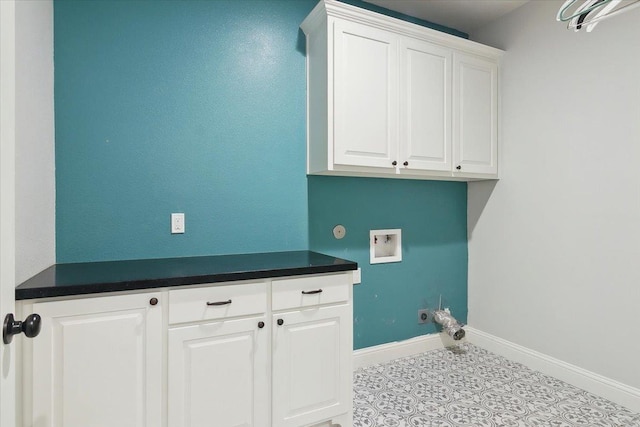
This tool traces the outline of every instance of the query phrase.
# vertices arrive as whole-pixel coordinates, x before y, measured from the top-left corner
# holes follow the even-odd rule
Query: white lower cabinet
[[[42,330],[37,339],[25,341],[24,398],[24,425],[38,427],[88,427],[138,426],[143,427],[160,426],[162,421],[162,373],[163,345],[161,292],[153,293],[86,298],[33,303],[28,309],[42,316]]]
[[[338,273],[163,289],[154,292],[80,297],[45,301],[37,300],[21,302],[23,314],[38,313],[42,316],[42,331],[35,340],[25,340],[23,351],[23,425],[30,427],[107,427],[120,426],[153,427],[300,427],[331,424],[352,427],[352,273]]]
[[[297,427],[308,426],[328,420],[343,427],[352,427],[352,333],[353,327],[351,298],[352,292],[352,277],[350,273],[329,276],[295,277],[274,280],[272,285],[273,335],[272,361],[273,383],[272,387],[273,409],[273,427]]]
[[[292,427],[306,426],[323,419],[331,419],[333,415],[350,412],[351,407],[351,381],[345,381],[345,377],[350,378],[352,369],[350,353],[351,351],[347,323],[351,322],[350,310],[347,305],[328,307],[314,308],[274,315],[273,366],[273,426]]]
[[[169,290],[168,369],[168,426],[201,427],[216,425],[222,427],[269,427],[269,350],[270,338],[266,315],[268,308],[268,283],[263,281]]]
[[[42,331],[36,339],[25,340],[23,350],[23,426],[28,427],[211,427],[304,427],[320,425],[352,426],[352,274],[347,272],[161,289],[154,292],[23,301],[22,312],[39,313],[42,318]]]
[[[259,324],[264,325],[265,317],[214,322],[170,329],[168,333],[168,425],[185,427],[228,426],[269,427],[269,384],[268,353],[269,337],[266,327],[259,328]]]

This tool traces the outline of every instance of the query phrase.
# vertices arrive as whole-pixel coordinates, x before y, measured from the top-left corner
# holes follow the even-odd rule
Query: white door
[[[186,427],[267,427],[269,423],[269,357],[268,353],[269,331],[264,317],[230,320],[173,328],[168,331],[168,364],[169,368],[168,389],[168,425]]]
[[[334,128],[333,142],[334,146],[334,163],[340,165],[366,166],[387,168],[393,171],[392,163],[397,155],[398,114],[397,109],[398,90],[397,85],[397,39],[393,34],[355,23],[337,20],[334,25],[334,108],[333,112]]]
[[[0,1],[0,321],[4,321],[5,316],[9,313],[15,313],[15,164],[15,2],[11,0]],[[0,426],[12,427],[16,425],[15,402],[16,391],[15,380],[15,344],[6,345],[0,341]]]
[[[454,141],[454,172],[493,175],[497,175],[497,123],[498,119],[497,100],[498,91],[497,84],[497,63],[478,57],[456,53],[454,57],[454,131],[453,135]]]
[[[28,396],[32,396],[31,420],[25,419],[27,425],[54,427],[110,427],[117,426],[160,427],[162,418],[162,341],[162,304],[160,292],[33,303],[32,310],[42,316],[42,329],[38,338],[26,342],[25,353],[33,361],[25,364],[25,404],[28,404]]]
[[[313,424],[350,411],[352,367],[350,362],[351,346],[351,312],[349,304],[308,309],[273,315],[273,381],[272,385],[273,401],[273,425],[280,427],[296,427]]]
[[[402,170],[451,171],[451,67],[452,55],[451,50],[418,40],[406,38],[402,42],[400,48],[400,116],[402,121],[400,125],[399,162]]]

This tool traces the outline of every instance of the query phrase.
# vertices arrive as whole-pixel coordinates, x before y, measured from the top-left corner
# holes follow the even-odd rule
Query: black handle
[[[258,324],[258,328],[262,329],[263,327],[264,329],[265,323],[263,321],[259,321]]]
[[[397,165],[397,161],[393,160],[395,161],[392,161],[392,165],[395,166]]]
[[[27,317],[24,322],[20,321],[15,321],[13,314],[9,313],[5,318],[3,326],[3,342],[7,344],[11,343],[13,336],[24,332],[25,336],[32,338],[37,336],[41,329],[41,316],[35,313],[28,316]]]
[[[408,161],[405,161],[403,164],[405,167],[409,165]]]
[[[456,167],[457,170],[461,170],[461,165],[459,165],[457,166]]]
[[[279,319],[278,318],[277,323],[279,326],[283,325],[284,321],[283,319]]]
[[[302,294],[305,295],[318,294],[323,292],[323,290],[321,289],[316,289],[318,290],[308,291],[302,291]]]
[[[232,303],[232,300],[230,299],[225,301],[211,302],[206,302],[207,306],[216,306],[227,305]]]

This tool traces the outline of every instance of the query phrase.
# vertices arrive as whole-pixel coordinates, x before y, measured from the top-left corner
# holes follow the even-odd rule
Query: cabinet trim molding
[[[482,56],[499,57],[503,55],[504,51],[499,49],[413,23],[384,15],[334,0],[321,0],[303,22],[301,27],[305,34],[315,29],[323,20],[325,16],[333,17],[352,21],[413,38],[421,39],[461,51]]]

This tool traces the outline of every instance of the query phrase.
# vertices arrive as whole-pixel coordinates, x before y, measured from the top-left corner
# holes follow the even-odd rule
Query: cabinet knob
[[[408,166],[409,165],[408,161],[406,161],[402,164],[405,166]]]
[[[461,165],[459,165],[457,166],[456,167],[457,170],[461,170]]]
[[[392,161],[392,165],[395,166],[397,165],[397,161],[393,160],[395,161]]]
[[[263,327],[264,329],[265,323],[263,321],[259,321],[261,322],[258,322],[258,328],[262,329]]]
[[[280,326],[284,324],[284,320],[282,319],[278,319],[277,322],[278,325]]]
[[[158,304],[158,299],[154,297],[152,298],[151,298],[149,302],[150,304],[150,305],[154,306]]]

